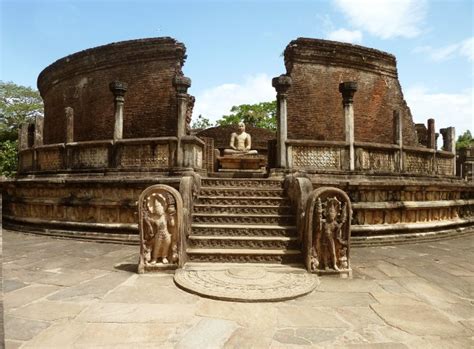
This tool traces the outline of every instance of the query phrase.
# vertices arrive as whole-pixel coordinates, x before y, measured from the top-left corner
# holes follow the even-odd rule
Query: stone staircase
[[[290,264],[302,262],[300,243],[298,242],[295,221],[295,216],[291,209],[289,200],[284,191],[282,180],[266,179],[237,179],[207,178],[202,180],[201,192],[194,204],[192,230],[187,242],[187,252],[190,262],[279,263]]]

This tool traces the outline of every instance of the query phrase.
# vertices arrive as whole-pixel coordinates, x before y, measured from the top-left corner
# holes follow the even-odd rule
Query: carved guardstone
[[[178,191],[171,187],[166,185],[154,185],[144,190],[140,196],[138,204],[139,212],[140,248],[140,255],[138,269],[138,273],[175,269],[179,266],[181,254],[180,247],[183,225],[183,205],[181,197]]]
[[[312,192],[309,196],[306,204],[305,223],[305,262],[308,271],[320,274],[341,274],[345,276],[351,276],[350,258],[350,227],[352,215],[352,210],[350,200],[346,193],[338,188],[328,187],[322,187]]]

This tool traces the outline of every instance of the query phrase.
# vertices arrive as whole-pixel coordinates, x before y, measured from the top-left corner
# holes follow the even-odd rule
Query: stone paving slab
[[[135,274],[138,247],[68,240],[3,231],[3,271],[6,348],[13,348],[231,348],[359,348],[390,349],[469,348],[473,346],[474,322],[473,296],[474,272],[472,247],[474,243],[474,235],[445,241],[381,247],[353,248],[352,255],[353,278],[321,277],[319,287],[311,293],[298,299],[271,303],[239,303],[202,298],[179,289],[174,283],[172,274]]]

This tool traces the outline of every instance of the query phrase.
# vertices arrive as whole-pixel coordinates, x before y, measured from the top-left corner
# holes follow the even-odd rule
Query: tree
[[[192,124],[191,128],[194,129],[205,129],[213,126],[209,119],[206,118],[201,116],[200,114],[197,118]]]
[[[474,141],[474,140],[470,131],[468,130],[463,133],[463,134],[459,136],[456,142],[456,150],[458,150],[469,147]]]
[[[0,176],[12,177],[16,173],[17,167],[17,141],[6,140],[0,143]]]
[[[28,87],[17,85],[12,82],[6,82],[0,81],[0,142],[7,140],[13,141],[17,139],[17,134],[18,127],[22,124],[33,120],[35,116],[41,116],[44,114],[43,109],[43,102],[38,91]]]
[[[17,147],[18,129],[21,124],[32,121],[34,117],[43,115],[43,102],[38,91],[28,87],[17,85],[11,82],[6,82],[0,81],[0,176],[13,176],[17,168]]]
[[[277,125],[276,118],[276,100],[271,102],[262,102],[255,104],[244,104],[237,106],[232,106],[230,115],[224,115],[221,119],[217,121],[217,124],[222,126],[227,125],[234,125],[242,121],[246,124],[251,126],[264,128],[272,130],[276,130]]]

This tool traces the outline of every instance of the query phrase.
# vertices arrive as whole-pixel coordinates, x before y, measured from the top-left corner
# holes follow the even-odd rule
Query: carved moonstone
[[[323,187],[313,191],[310,195],[306,204],[305,225],[305,261],[308,271],[322,274],[327,273],[332,273],[351,274],[349,255],[350,249],[350,228],[352,213],[350,200],[346,193],[338,188],[328,187]]]
[[[154,185],[144,190],[140,196],[138,204],[139,210],[140,250],[140,256],[138,268],[138,273],[143,273],[147,271],[157,271],[165,269],[175,269],[178,265],[180,257],[180,244],[183,226],[183,206],[181,197],[178,191],[171,187],[166,185]]]

